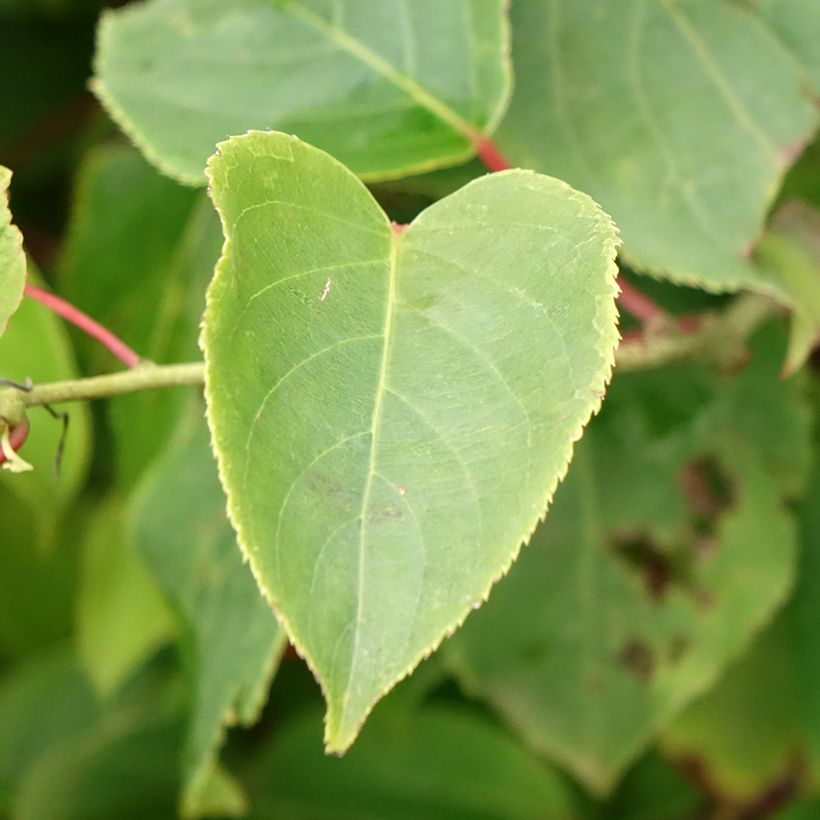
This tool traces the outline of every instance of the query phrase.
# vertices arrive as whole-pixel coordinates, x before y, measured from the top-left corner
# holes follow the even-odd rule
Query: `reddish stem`
[[[483,136],[479,136],[474,141],[474,145],[476,149],[478,156],[485,165],[489,171],[494,172],[507,170],[513,167],[501,153],[498,147],[489,137]]]
[[[637,319],[643,323],[655,321],[666,317],[666,313],[659,305],[628,282],[624,278],[619,276],[618,283],[621,290],[619,297],[620,304]]]
[[[62,299],[51,293],[31,284],[26,284],[24,293],[29,297],[39,302],[83,331],[106,347],[113,355],[130,368],[140,363],[140,356],[132,349],[108,330],[86,314]]]

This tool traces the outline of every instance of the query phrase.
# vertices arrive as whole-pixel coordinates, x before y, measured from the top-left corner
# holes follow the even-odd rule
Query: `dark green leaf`
[[[778,385],[786,426],[761,415],[776,378],[776,363],[763,359],[729,386],[693,368],[680,367],[652,374],[619,377],[611,389],[603,414],[590,427],[547,522],[487,607],[447,646],[447,655],[466,686],[495,705],[532,744],[571,768],[593,791],[606,792],[653,735],[696,695],[705,690],[782,603],[793,580],[796,531],[781,498],[787,484],[794,490],[803,467],[792,464],[793,476],[768,445],[795,439],[807,447],[807,430],[795,385]],[[764,345],[779,353],[769,333]]]
[[[196,816],[212,806],[215,777],[223,781],[214,765],[226,726],[236,723],[247,725],[255,721],[267,695],[267,689],[284,645],[284,636],[245,566],[225,514],[225,499],[220,487],[200,412],[178,435],[174,448],[163,456],[141,488],[133,507],[133,523],[138,546],[181,618],[189,648],[188,667],[193,697],[192,714],[184,755],[183,812]],[[219,810],[235,807],[237,794],[220,790],[230,803]]]

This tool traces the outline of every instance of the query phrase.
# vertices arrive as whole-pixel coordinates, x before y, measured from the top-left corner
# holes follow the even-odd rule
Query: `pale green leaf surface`
[[[0,337],[5,330],[8,320],[18,307],[22,298],[26,274],[26,261],[23,249],[22,235],[19,230],[12,222],[12,218],[8,203],[8,190],[12,173],[6,168],[0,165]]]
[[[284,134],[254,133],[225,142],[209,165],[212,193],[228,239],[209,294],[203,333],[209,417],[232,519],[257,578],[323,687],[328,706],[326,741],[329,751],[347,749],[374,703],[461,623],[507,569],[539,520],[571,457],[572,445],[604,393],[617,337],[614,276],[615,231],[610,221],[590,199],[558,181],[527,171],[511,171],[483,177],[427,209],[399,236],[359,179],[325,153]]]
[[[803,76],[791,55],[754,16],[719,0],[628,0],[617,4],[602,0],[532,0],[512,5],[516,92],[497,139],[511,161],[560,177],[594,197],[612,215],[622,232],[625,258],[638,270],[717,292],[748,287],[785,298],[776,276],[749,263],[748,256],[762,229],[767,210],[794,155],[814,132],[818,114],[805,94]]]
[[[161,458],[135,499],[132,519],[138,547],[180,616],[190,648],[189,673],[194,698],[183,764],[185,781],[181,807],[187,816],[200,816],[207,808],[213,812],[215,760],[226,727],[237,722],[248,725],[256,719],[267,695],[267,688],[285,643],[284,635],[243,562],[224,509],[225,505],[202,417],[178,432],[175,446]],[[236,793],[219,789],[228,802],[221,810],[233,810],[237,803]]]
[[[62,423],[54,419],[42,408],[33,408],[29,414],[31,430],[20,454],[35,467],[33,471],[20,474],[0,473],[0,493],[8,493],[24,501],[37,511],[37,523],[45,534],[55,523],[57,514],[64,509],[80,488],[85,478],[90,440],[89,410],[84,403],[55,407],[69,412],[70,422],[65,440],[59,478],[55,473],[56,456],[63,431]],[[25,299],[9,323],[7,331],[0,341],[0,377],[21,383],[30,377],[35,384],[77,378],[78,374],[67,333],[62,321],[44,306],[30,299]],[[36,272],[29,265],[29,279],[40,285]]]
[[[649,374],[623,375],[613,384],[602,416],[590,426],[545,526],[489,603],[446,647],[446,657],[466,687],[495,706],[534,746],[571,769],[592,790],[605,794],[656,732],[693,697],[706,689],[783,602],[793,579],[796,532],[781,498],[787,485],[795,486],[795,476],[784,477],[762,444],[749,437],[750,417],[761,413],[761,402],[776,378],[776,362],[741,376],[758,390],[736,390],[732,413],[709,397],[713,391],[703,371],[680,367]],[[777,389],[792,397],[790,427],[808,434],[793,389],[781,382]],[[765,434],[774,444],[782,435],[771,418]]]
[[[393,177],[457,162],[475,154],[473,140],[494,129],[506,106],[511,82],[505,0],[278,0],[155,0],[103,15],[99,32],[94,89],[116,121],[162,170],[187,182],[204,185],[203,169],[217,142],[252,128],[291,131],[331,152],[361,175],[371,179]]]
[[[820,5],[814,0],[751,0],[750,5],[795,56],[804,68],[816,96],[820,97],[820,50],[817,45],[820,38]]]
[[[140,664],[173,635],[172,617],[156,583],[124,532],[122,506],[115,501],[98,506],[93,517],[85,518],[86,532],[76,614],[76,630],[78,653],[98,693],[104,697],[112,695]]]
[[[452,707],[426,706],[411,714],[395,713],[388,704],[365,729],[357,745],[341,760],[320,754],[319,716],[313,711],[276,734],[271,744],[253,764],[250,789],[253,796],[252,818],[277,818],[289,820],[404,820],[411,818],[430,820],[566,820],[576,816],[570,791],[559,777],[506,733],[482,717]]]
[[[223,241],[219,223],[207,198],[162,176],[133,149],[120,146],[102,146],[89,153],[78,174],[67,240],[60,262],[60,293],[118,334],[142,356],[160,364],[198,359],[197,339],[205,292]],[[191,398],[186,390],[157,390],[113,398],[105,403],[116,440],[115,459],[120,487],[131,486],[169,438]],[[119,365],[98,343],[78,337],[79,353],[88,373]]]

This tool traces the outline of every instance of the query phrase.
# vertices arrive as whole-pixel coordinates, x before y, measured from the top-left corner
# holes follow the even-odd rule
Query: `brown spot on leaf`
[[[659,548],[647,533],[641,532],[615,534],[611,540],[611,544],[616,553],[633,569],[640,574],[650,597],[658,601],[662,600],[669,587],[674,581],[674,569],[669,555]]]
[[[650,681],[655,671],[655,656],[651,647],[642,640],[634,638],[625,643],[618,656],[619,662],[641,682],[646,683]]]
[[[705,458],[691,463],[685,467],[680,476],[680,484],[686,500],[692,510],[705,526],[701,531],[710,533],[714,532],[714,525],[719,517],[737,503],[737,484],[722,468],[718,461],[712,458]]]

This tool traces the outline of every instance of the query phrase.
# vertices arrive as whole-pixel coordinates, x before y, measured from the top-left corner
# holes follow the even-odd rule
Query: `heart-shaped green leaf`
[[[211,190],[228,239],[209,294],[203,333],[210,423],[233,522],[258,580],[322,684],[328,705],[327,749],[344,751],[375,702],[461,623],[507,569],[545,511],[584,425],[603,397],[616,343],[615,228],[593,201],[557,180],[520,170],[485,176],[432,206],[403,231],[392,229],[387,217],[358,178],[327,154],[285,134],[256,132],[225,142],[209,164]]]
[[[510,91],[509,36],[504,0],[324,0],[153,0],[103,15],[99,32],[94,89],[113,117],[160,169],[188,183],[204,184],[203,168],[218,141],[251,128],[274,128],[295,133],[332,153],[361,175],[370,179],[395,177],[461,161],[474,154],[480,137],[494,130],[506,107]]]
[[[12,223],[10,210],[8,206],[8,190],[12,173],[6,168],[0,165],[0,336],[5,330],[8,320],[18,307],[22,298],[26,272],[26,264],[22,244],[22,234]]]

